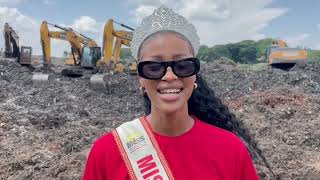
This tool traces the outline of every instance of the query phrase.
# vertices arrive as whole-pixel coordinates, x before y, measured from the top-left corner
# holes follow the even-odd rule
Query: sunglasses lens
[[[142,71],[144,75],[145,76],[149,78],[155,79],[156,78],[161,78],[161,77],[163,74],[165,70],[164,66],[162,64],[156,62],[152,63],[144,64],[143,69],[142,67]]]
[[[193,61],[189,60],[184,60],[186,61],[180,61],[176,63],[175,62],[174,68],[175,69],[173,69],[176,75],[182,77],[186,77],[191,75],[195,73],[196,69],[196,65]]]
[[[179,77],[188,77],[198,73],[198,72],[200,68],[200,63],[198,59],[196,58],[188,58],[181,60],[164,62],[148,61],[140,62],[138,65],[138,71],[139,75],[147,79],[160,79],[165,75],[167,67],[171,67],[175,75]]]

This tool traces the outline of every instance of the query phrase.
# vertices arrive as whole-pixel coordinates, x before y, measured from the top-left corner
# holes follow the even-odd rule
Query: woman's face
[[[151,102],[152,109],[162,113],[169,114],[182,110],[187,107],[187,103],[192,93],[194,87],[194,83],[196,79],[195,75],[188,77],[177,77],[169,66],[165,75],[161,79],[157,80],[152,80],[146,79],[139,77],[141,86],[143,86]],[[139,62],[146,61],[170,61],[183,59],[193,57],[193,55],[189,43],[181,37],[174,33],[168,32],[156,34],[145,42],[142,46],[140,51]]]

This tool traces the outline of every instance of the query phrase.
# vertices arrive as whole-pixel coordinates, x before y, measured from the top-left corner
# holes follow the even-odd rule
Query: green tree
[[[240,63],[251,64],[257,63],[257,58],[256,54],[257,54],[256,42],[251,40],[246,40],[238,43],[239,47],[239,55],[240,59],[238,60]]]
[[[217,45],[211,48],[210,49],[209,56],[210,54],[210,59],[211,61],[214,60],[218,59],[222,57],[224,57],[231,58],[232,56],[228,48],[224,45]]]
[[[260,58],[260,61],[265,62],[266,62],[266,50],[269,46],[270,47],[271,44],[273,40],[274,39],[268,38],[264,39],[262,39],[258,41],[257,41],[256,45],[257,51],[257,55],[256,55],[259,60]]]
[[[212,47],[209,47],[205,45],[200,46],[197,56],[200,60],[207,62],[215,60],[224,57],[234,60],[236,62],[241,63],[245,63],[250,64],[259,63],[266,60],[265,53],[267,48],[271,45],[272,39],[268,38],[267,39],[263,39],[256,42],[252,40],[246,40],[236,43],[232,43],[224,45],[216,45]]]
[[[208,62],[209,54],[209,50],[208,46],[204,45],[201,45],[199,48],[198,52],[196,56],[198,58],[203,61]]]
[[[314,61],[312,62],[320,63],[320,50],[316,50],[308,49],[308,57],[309,61]]]
[[[239,54],[240,50],[240,46],[237,44],[227,44],[226,46],[229,51],[231,55],[231,59],[235,61],[236,62],[238,62],[240,58]]]

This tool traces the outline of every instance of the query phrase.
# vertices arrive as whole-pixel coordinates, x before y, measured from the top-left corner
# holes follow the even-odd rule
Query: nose
[[[178,79],[178,78],[174,73],[171,67],[167,67],[167,70],[165,74],[161,79],[161,80],[168,81],[172,81]]]

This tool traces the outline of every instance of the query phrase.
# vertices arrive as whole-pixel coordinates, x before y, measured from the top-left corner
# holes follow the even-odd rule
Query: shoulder
[[[226,130],[207,123],[200,120],[198,120],[199,126],[198,126],[200,131],[203,135],[204,138],[209,141],[218,143],[220,147],[223,146],[234,147],[232,148],[241,149],[246,148],[245,144],[243,142],[238,136],[231,132]]]
[[[111,131],[103,135],[96,140],[94,144],[94,148],[99,149],[103,149],[105,151],[106,149],[111,150],[109,149],[113,150],[115,148],[112,148],[117,146],[115,138],[113,132],[117,129],[121,128],[125,128],[132,127],[132,123],[133,124],[139,119],[135,119],[131,121],[128,121],[120,125]]]
[[[121,158],[120,155],[115,139],[111,131],[103,135],[96,140],[93,145],[91,149],[91,151],[89,157],[98,161],[104,165],[112,164],[113,163]]]
[[[93,148],[96,152],[104,152],[108,150],[112,150],[113,148],[111,147],[116,146],[116,145],[112,132],[113,131],[106,133],[98,138],[94,143]]]
[[[254,166],[249,153],[245,144],[238,136],[231,132],[217,127],[206,123],[199,120],[199,129],[202,133],[201,138],[201,142],[206,142],[207,149],[211,148],[211,152],[216,160],[216,155],[219,154],[221,155],[221,163],[225,165],[223,166],[231,168],[233,173],[237,174],[236,177],[240,177],[240,179],[258,179]]]

